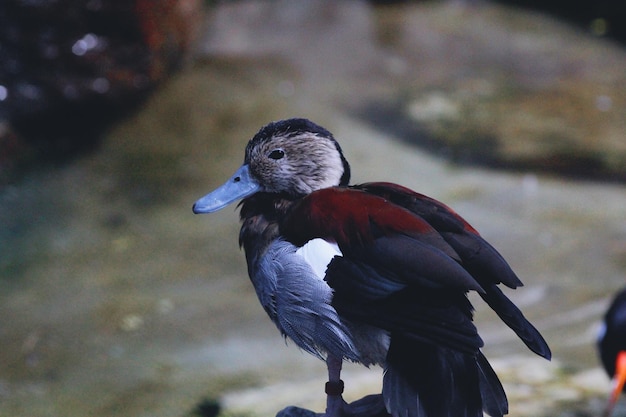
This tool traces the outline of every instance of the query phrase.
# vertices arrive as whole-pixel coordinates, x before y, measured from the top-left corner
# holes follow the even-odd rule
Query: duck
[[[612,414],[615,405],[624,389],[626,381],[626,287],[615,295],[609,307],[604,316],[598,337],[597,347],[601,362],[604,369],[611,380],[611,392],[603,416],[608,417]]]
[[[481,350],[484,344],[473,321],[473,307],[467,295],[475,291],[531,351],[549,360],[552,354],[545,339],[501,289],[500,285],[513,289],[524,285],[505,260],[467,221],[443,203],[398,184],[384,181],[350,185],[351,168],[337,140],[327,129],[305,118],[293,118],[267,123],[248,142],[243,163],[226,182],[194,203],[193,213],[213,213],[239,200],[241,227],[238,240],[245,253],[248,274],[262,307],[284,337],[292,341],[301,349],[325,361],[328,373],[325,416],[462,417],[502,416],[508,413],[508,401],[500,380]],[[383,368],[382,391],[355,405],[343,400],[344,383],[340,376],[344,361]],[[364,411],[363,403],[373,405]]]

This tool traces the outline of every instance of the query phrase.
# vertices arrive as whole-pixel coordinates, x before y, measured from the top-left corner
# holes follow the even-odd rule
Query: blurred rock
[[[623,47],[542,15],[493,6],[447,5],[443,7],[400,7],[378,10],[379,33],[396,35],[385,37],[386,47],[405,70],[392,77],[397,92],[393,99],[377,97],[355,112],[377,127],[457,163],[485,165],[496,168],[548,173],[577,178],[619,182],[626,182],[626,98],[623,87],[626,83],[626,51]]]
[[[423,2],[398,2],[391,6],[372,6],[359,2],[323,3],[241,1],[224,3],[213,10],[201,47],[208,56],[271,56],[277,68],[290,68],[298,75],[287,79],[277,88],[290,94],[307,93],[323,102],[343,104],[343,108],[380,130],[426,149],[457,164],[471,164],[521,171],[533,171],[583,179],[626,182],[626,94],[626,51],[623,46],[547,15],[487,2],[459,1]],[[573,12],[584,5],[573,5],[567,12]]]
[[[10,122],[14,136],[43,155],[61,157],[73,151],[92,147],[98,140],[100,132],[111,121],[126,114],[144,98],[150,90],[179,66],[197,29],[201,17],[199,0],[120,1],[114,0],[6,0],[0,3],[0,121]],[[9,154],[12,145],[3,138],[0,142],[0,154],[3,158]]]
[[[626,43],[626,8],[621,0],[585,0],[573,2],[566,0],[498,0],[499,3],[540,11],[573,23],[587,30],[593,35],[611,38],[616,40],[622,43]]]

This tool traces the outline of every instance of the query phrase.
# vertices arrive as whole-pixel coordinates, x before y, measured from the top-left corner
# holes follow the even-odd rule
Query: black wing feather
[[[462,218],[442,203],[402,187],[391,184],[381,183],[369,183],[356,187],[373,194],[387,198],[390,202],[399,205],[421,217],[433,227],[454,250],[458,254],[462,266],[478,283],[485,290],[479,293],[483,299],[496,313],[521,339],[532,351],[547,359],[551,359],[551,352],[547,343],[536,328],[527,320],[517,306],[508,299],[496,285],[502,283],[512,289],[524,285],[498,251],[487,242]]]

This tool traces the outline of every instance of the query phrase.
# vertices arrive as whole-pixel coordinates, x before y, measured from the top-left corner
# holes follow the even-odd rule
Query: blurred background
[[[238,216],[234,208],[202,217],[191,214],[192,202],[226,180],[242,162],[245,143],[264,123],[297,115],[309,118],[333,131],[353,167],[353,183],[376,180],[395,181],[447,203],[474,225],[507,259],[527,286],[508,293],[546,337],[555,355],[550,363],[534,357],[479,299],[475,321],[486,344],[484,351],[503,381],[515,416],[592,416],[601,412],[610,384],[599,365],[595,345],[598,324],[613,294],[626,283],[626,16],[620,0],[564,2],[460,0],[400,1],[3,0],[0,4],[0,416],[214,416],[219,408],[227,415],[268,416],[291,404],[323,411],[325,365],[282,340],[256,300],[237,241]],[[382,371],[348,366],[345,374],[348,401],[380,390]]]

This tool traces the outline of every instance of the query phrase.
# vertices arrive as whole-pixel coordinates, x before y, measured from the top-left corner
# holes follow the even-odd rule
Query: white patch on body
[[[337,244],[328,242],[320,238],[316,238],[307,242],[304,246],[300,247],[295,253],[302,256],[305,260],[312,268],[317,277],[323,280],[326,274],[326,270],[328,265],[335,256],[343,256]]]

